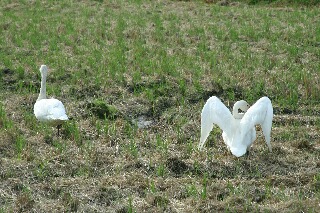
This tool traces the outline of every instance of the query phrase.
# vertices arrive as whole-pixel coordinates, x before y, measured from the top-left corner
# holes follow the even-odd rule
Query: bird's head
[[[245,111],[246,113],[247,111],[250,107],[250,106],[246,101],[242,100],[241,100],[239,101],[238,101],[234,104],[233,109],[233,116],[237,119],[241,119],[244,115]],[[239,113],[239,110],[243,111]]]
[[[47,76],[48,69],[46,65],[41,65],[40,69],[41,75],[46,76]]]

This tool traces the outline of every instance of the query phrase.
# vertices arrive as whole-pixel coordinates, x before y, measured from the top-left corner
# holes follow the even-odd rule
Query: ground
[[[0,212],[317,212],[320,207],[320,146],[319,135],[320,119],[319,44],[320,38],[319,7],[287,4],[263,4],[251,5],[252,1],[231,1],[227,4],[211,1],[88,1],[71,1],[6,0],[0,2],[0,90]],[[268,96],[272,101],[274,113],[271,141],[273,152],[269,152],[260,129],[257,125],[257,139],[248,155],[236,159],[223,144],[220,128],[214,127],[202,152],[197,149],[200,136],[200,114],[205,101],[212,95],[218,96],[230,109],[235,101],[243,99],[252,104],[262,96]],[[60,137],[54,127],[38,122],[33,114],[33,106],[40,90],[40,74],[39,69],[41,64],[46,64],[49,68],[47,83],[47,96],[57,98],[63,102],[70,120],[63,124]]]

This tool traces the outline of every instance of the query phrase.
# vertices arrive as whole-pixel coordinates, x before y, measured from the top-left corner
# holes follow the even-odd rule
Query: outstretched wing
[[[255,104],[250,107],[243,117],[240,122],[241,130],[241,134],[245,134],[252,128],[259,124],[261,125],[266,142],[268,147],[271,152],[272,150],[270,140],[271,131],[273,115],[273,108],[270,99],[267,97],[261,97]]]
[[[199,149],[202,149],[208,136],[212,129],[214,124],[218,125],[227,135],[229,135],[231,130],[231,120],[234,119],[231,113],[227,107],[215,96],[213,96],[208,99],[202,110],[201,117],[201,135],[200,142],[198,146]]]

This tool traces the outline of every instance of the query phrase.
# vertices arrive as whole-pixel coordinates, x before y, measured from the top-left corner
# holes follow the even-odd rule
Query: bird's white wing
[[[50,99],[48,99],[53,101],[51,102],[53,102],[51,106],[50,113],[51,119],[56,120],[68,120],[68,118],[66,114],[65,108],[61,101],[60,101],[56,99]]]
[[[36,102],[34,108],[34,113],[39,120],[42,121],[48,121],[48,122],[56,120],[68,120],[64,106],[61,101],[60,101],[56,99],[43,99]]]
[[[267,97],[261,97],[255,104],[250,107],[243,117],[240,122],[241,130],[241,134],[243,135],[247,134],[249,130],[255,127],[255,125],[256,125],[260,124],[262,128],[265,139],[268,147],[271,152],[272,150],[270,140],[271,131],[273,115],[273,108],[270,99]]]
[[[229,135],[231,131],[231,120],[233,120],[234,119],[231,113],[227,107],[215,96],[213,96],[208,99],[202,110],[201,117],[201,135],[200,142],[198,148],[201,149],[204,145],[207,138],[212,129],[214,124],[218,125],[227,135]]]

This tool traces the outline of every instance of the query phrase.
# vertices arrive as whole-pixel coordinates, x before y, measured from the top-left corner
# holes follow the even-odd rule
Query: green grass
[[[77,1],[29,1],[5,0],[0,3],[0,88],[0,166],[0,212],[46,211],[59,212],[107,212],[160,212],[167,211],[200,212],[314,212],[318,209],[320,173],[319,166],[319,115],[320,105],[319,59],[320,29],[318,1],[245,1],[227,6],[221,6],[200,1],[95,1],[91,0]],[[273,153],[269,153],[262,136],[261,130],[257,131],[258,138],[248,157],[234,158],[226,148],[222,140],[220,128],[214,128],[203,151],[197,151],[200,134],[200,112],[206,100],[213,95],[219,96],[230,109],[235,101],[245,98],[251,105],[262,96],[267,96],[271,99],[275,113],[272,134]],[[71,120],[65,123],[61,130],[61,137],[56,136],[56,129],[37,121],[33,114],[33,106],[39,93],[41,64],[48,64],[47,94],[62,101]]]

